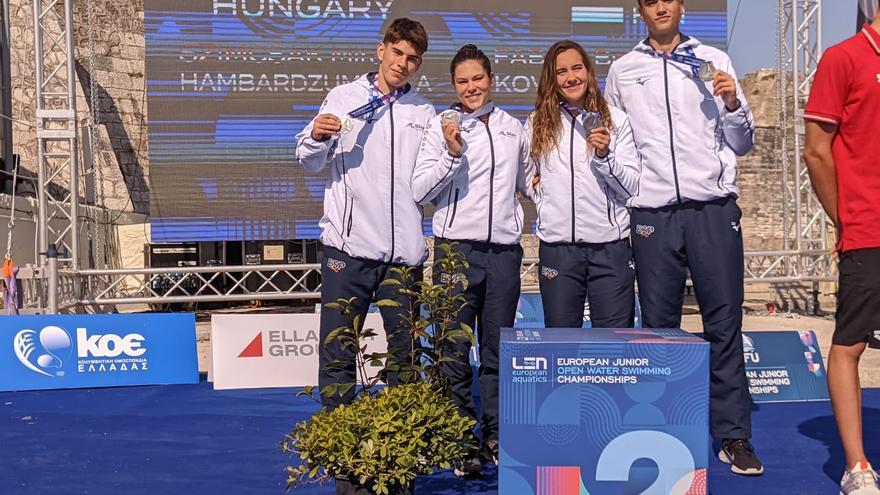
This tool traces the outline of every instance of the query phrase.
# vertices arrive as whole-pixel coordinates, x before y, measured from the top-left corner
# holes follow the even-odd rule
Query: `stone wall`
[[[89,2],[74,2],[74,25],[77,101],[77,120],[82,132],[88,128],[92,87],[94,88],[98,111],[96,158],[97,190],[105,206],[111,209],[149,213],[149,165],[147,144],[144,56],[143,3],[114,0],[93,0]],[[11,73],[13,97],[13,128],[14,152],[20,154],[25,175],[35,175],[37,167],[36,134],[32,124],[35,120],[35,63],[32,1],[10,0],[11,37]],[[84,182],[90,185],[96,178],[90,174],[92,160],[89,146],[80,145],[80,164],[85,171]],[[95,43],[90,43],[87,6],[91,2],[93,10]],[[57,34],[62,27],[57,23],[49,22],[49,26]],[[58,9],[59,18],[63,18],[63,2],[59,2]],[[60,186],[67,186],[65,179],[59,179]]]
[[[762,70],[745,76],[741,82],[745,95],[754,112],[756,129],[755,146],[747,155],[739,159],[737,180],[741,193],[739,204],[743,212],[743,228],[746,251],[767,250],[780,250],[784,248],[783,213],[783,171],[779,152],[780,140],[777,89],[777,74],[775,70]]]

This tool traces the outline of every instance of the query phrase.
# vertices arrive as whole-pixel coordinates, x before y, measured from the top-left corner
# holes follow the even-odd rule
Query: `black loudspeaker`
[[[287,241],[245,241],[243,247],[243,259],[245,265],[274,265],[312,263],[320,262],[321,250],[321,245],[319,241],[311,240],[289,240]],[[299,277],[298,273],[293,274],[296,278],[284,272],[274,273],[268,280],[257,274],[250,274],[245,285],[251,292],[263,292],[290,291]],[[320,280],[318,273],[307,276],[305,283],[306,287],[311,291],[316,289]],[[302,288],[298,288],[296,292],[303,292]]]
[[[146,264],[152,268],[165,268],[199,266],[199,243],[167,243],[165,244],[152,244],[148,245]],[[168,273],[154,278],[149,286],[160,295],[182,296],[193,292],[198,289],[200,282],[191,275],[185,278],[185,273]],[[183,282],[177,284],[182,278]]]
[[[219,242],[149,244],[147,258],[147,266],[154,268],[186,267],[197,266],[225,266],[224,242]],[[184,273],[170,273],[155,278],[151,284],[152,289],[163,295],[182,295],[193,294],[204,284],[195,274],[188,275],[181,284],[175,286],[179,280],[184,277]],[[223,274],[201,273],[200,277],[206,280],[210,280],[210,284],[215,290],[202,288],[199,294],[204,295],[216,295],[224,292],[229,278]]]

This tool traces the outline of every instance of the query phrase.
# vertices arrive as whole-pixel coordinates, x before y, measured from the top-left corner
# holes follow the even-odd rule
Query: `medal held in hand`
[[[590,131],[601,126],[600,118],[600,114],[597,112],[589,112],[584,114],[583,121],[583,126],[586,130]]]
[[[446,124],[454,124],[458,125],[461,121],[461,117],[460,113],[456,110],[452,109],[448,109],[440,114],[440,119],[441,125]]]
[[[710,60],[700,65],[699,70],[698,76],[702,81],[709,82],[713,82],[717,70],[714,65]]]
[[[599,112],[592,112],[575,106],[561,100],[560,105],[565,109],[571,113],[579,116],[582,120],[582,125],[586,131],[590,131],[601,126],[601,116]]]
[[[341,133],[346,134],[352,130],[353,126],[353,122],[351,118],[347,115],[346,115],[339,118],[341,127],[340,130]]]

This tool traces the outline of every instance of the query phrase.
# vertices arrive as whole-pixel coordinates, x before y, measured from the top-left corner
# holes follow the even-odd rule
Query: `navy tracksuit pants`
[[[729,197],[707,202],[691,202],[654,209],[632,209],[631,226],[642,316],[645,328],[676,328],[680,326],[685,283],[689,269],[702,316],[705,337],[710,343],[710,408],[711,432],[718,439],[745,439],[751,436],[751,399],[747,385],[742,347],[742,307],[744,296],[744,261],[742,233],[740,224],[741,212],[734,198]]]
[[[406,297],[399,295],[396,286],[379,287],[380,283],[387,278],[398,277],[390,268],[403,266],[372,260],[354,258],[335,248],[323,246],[321,298],[322,306],[341,298],[354,298],[354,313],[361,316],[360,321],[364,321],[373,300],[391,299],[401,303],[402,308],[380,308],[388,343],[389,360],[396,362],[405,362],[413,348],[413,341],[410,329],[401,326],[401,317],[411,303]],[[322,307],[320,318],[320,339],[322,346],[320,354],[319,388],[336,383],[354,383],[356,379],[355,350],[350,348],[343,350],[337,343],[325,344],[326,337],[335,329],[341,326],[350,326],[352,322],[342,315],[339,311]],[[346,395],[322,396],[322,403],[330,409],[352,401],[355,391],[353,387]],[[339,368],[325,369],[334,360],[349,362],[349,366]],[[422,267],[415,267],[413,271],[414,281],[422,281]],[[399,379],[395,373],[389,373],[388,385],[396,385]]]
[[[499,408],[498,404],[500,328],[513,326],[521,287],[520,270],[523,253],[520,245],[505,245],[466,241],[452,241],[458,243],[455,249],[465,255],[470,266],[464,272],[469,284],[464,293],[467,304],[459,314],[459,320],[477,329],[480,360],[479,375],[481,406],[480,418],[477,417],[472,391],[473,373],[468,357],[469,345],[466,341],[459,343],[454,351],[461,357],[459,362],[444,364],[441,369],[449,382],[453,400],[461,414],[480,423],[483,440],[498,440]],[[443,255],[442,251],[435,247],[435,259]],[[438,244],[451,242],[438,238],[434,241]]]
[[[585,301],[589,301],[591,325],[596,328],[632,328],[634,321],[634,276],[632,252],[628,239],[605,243],[546,243],[542,241],[539,248],[540,271],[539,281],[546,328],[581,328],[583,323]]]

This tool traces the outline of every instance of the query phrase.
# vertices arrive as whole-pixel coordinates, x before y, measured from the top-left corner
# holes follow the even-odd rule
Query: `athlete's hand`
[[[611,139],[610,131],[604,127],[598,127],[591,130],[587,140],[589,144],[595,151],[597,157],[604,158],[608,156]]]
[[[311,134],[311,138],[316,141],[325,141],[341,130],[341,121],[337,116],[330,114],[321,114],[315,119]]]
[[[463,152],[463,142],[459,125],[455,123],[443,123],[442,128],[443,135],[447,148],[448,152],[451,156],[460,157]]]
[[[739,109],[741,103],[737,97],[737,93],[736,82],[731,75],[718,69],[715,73],[713,81],[713,92],[716,97],[721,97],[724,102],[727,109],[733,111]]]

